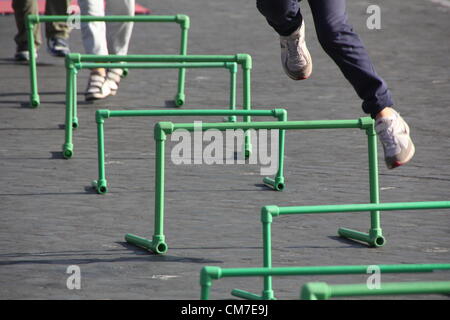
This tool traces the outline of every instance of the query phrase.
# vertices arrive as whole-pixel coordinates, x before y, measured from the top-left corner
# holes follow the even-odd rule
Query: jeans
[[[363,100],[362,107],[363,111],[373,117],[380,111],[385,108],[393,105],[391,94],[385,82],[376,72],[365,48],[359,37],[353,30],[352,26],[348,23],[346,9],[346,0],[308,0],[312,14],[318,39],[323,49],[334,61],[338,66],[345,77],[352,85],[359,97]],[[280,36],[287,36],[294,32],[302,23],[302,17],[298,0],[257,0],[257,8]]]

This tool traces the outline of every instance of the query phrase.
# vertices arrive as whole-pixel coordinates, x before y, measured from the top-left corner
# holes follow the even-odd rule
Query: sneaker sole
[[[312,61],[311,56],[307,48],[306,49],[306,53],[307,51],[306,57],[305,57],[308,62],[308,64],[306,68],[304,69],[309,69],[308,72],[305,72],[306,75],[302,76],[299,76],[293,73],[288,69],[287,64],[287,58],[283,63],[283,68],[288,77],[296,81],[309,79],[312,73]]]
[[[404,161],[394,161],[393,163],[389,164],[387,164],[388,169],[394,169],[403,165],[407,163],[411,160],[415,153],[415,147],[413,143],[412,146],[412,147],[408,156]],[[413,141],[409,142],[412,143],[412,142]]]

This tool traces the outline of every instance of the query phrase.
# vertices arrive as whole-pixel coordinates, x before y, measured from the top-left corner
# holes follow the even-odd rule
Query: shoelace
[[[391,125],[385,129],[378,132],[378,134],[380,137],[381,142],[382,142],[386,149],[391,150],[395,149],[397,146],[397,142],[394,135],[394,129],[392,125]]]
[[[294,40],[288,40],[286,41],[289,58],[289,60],[293,61],[296,65],[303,66],[307,64],[305,59],[303,57],[303,53],[299,47],[299,40],[298,38]]]

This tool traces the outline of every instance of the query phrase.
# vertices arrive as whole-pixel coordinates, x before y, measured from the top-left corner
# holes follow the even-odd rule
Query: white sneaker
[[[376,123],[375,128],[380,140],[382,143],[385,155],[385,161],[388,168],[393,169],[406,163],[411,160],[415,152],[415,147],[410,137],[410,130],[407,124],[396,110],[392,110],[394,114],[390,117],[376,119]]]
[[[281,56],[281,60],[284,71],[292,80],[300,80],[307,79],[312,74],[312,61],[311,56],[306,46],[305,39],[305,27],[304,20],[299,28],[289,36],[280,36]]]

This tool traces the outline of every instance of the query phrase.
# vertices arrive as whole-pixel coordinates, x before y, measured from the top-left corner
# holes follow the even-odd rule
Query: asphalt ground
[[[95,109],[121,110],[173,108],[177,72],[173,70],[133,70],[122,82],[117,96],[92,104],[85,104],[83,94],[89,71],[83,70],[78,77],[79,127],[74,133],[75,155],[70,161],[62,159],[65,83],[64,60],[48,56],[44,46],[39,50],[38,69],[41,105],[34,110],[28,106],[29,85],[28,66],[13,62],[15,25],[13,16],[2,16],[0,23],[0,299],[198,299],[200,295],[199,272],[206,265],[225,267],[261,267],[262,263],[261,207],[270,204],[283,206],[358,203],[369,203],[368,171],[365,134],[358,130],[288,131],[286,145],[286,190],[277,193],[262,185],[259,165],[177,165],[166,161],[166,201],[165,234],[170,249],[165,256],[155,255],[125,243],[124,234],[131,233],[150,238],[153,232],[154,178],[155,148],[152,129],[156,121],[193,122],[193,118],[180,117],[111,119],[106,122],[107,173],[110,193],[98,196],[89,185],[97,176]],[[450,105],[449,58],[450,9],[442,1],[412,0],[407,3],[396,1],[348,1],[350,20],[367,47],[378,73],[386,80],[394,95],[396,107],[410,124],[417,153],[409,165],[391,171],[385,167],[379,145],[381,202],[441,201],[450,199],[450,135],[448,110]],[[247,53],[253,57],[252,84],[252,105],[254,109],[287,108],[290,120],[354,119],[364,116],[360,108],[361,102],[336,66],[318,45],[308,5],[302,4],[307,26],[307,43],[314,60],[314,75],[306,81],[296,82],[286,77],[280,66],[278,38],[255,8],[254,1],[178,1],[174,0],[158,1],[140,0],[157,15],[185,13],[191,18],[188,50],[189,54],[224,54]],[[285,216],[273,219],[273,266],[298,266],[427,263],[449,263],[450,223],[448,210],[387,212],[382,214],[382,227],[388,243],[380,249],[336,237],[338,226],[368,231],[369,213],[348,213],[302,216]],[[221,70],[187,70],[185,108],[226,108],[228,96],[228,72]],[[178,54],[179,32],[177,25],[135,24],[129,53],[158,54]],[[334,284],[364,283],[369,275],[274,278],[274,288],[278,299],[298,299],[300,287],[306,282],[319,280]],[[231,278],[214,282],[211,299],[230,299],[230,289],[238,288],[257,293],[262,291],[262,278]],[[382,275],[382,281],[405,281],[450,280],[448,271],[426,274]],[[367,8],[371,3],[381,6],[381,30],[369,30],[366,26]],[[69,290],[67,267],[77,265],[81,271],[81,289]],[[70,40],[72,52],[84,52],[79,30],[73,30]],[[449,299],[440,295],[388,296],[392,299]],[[221,117],[203,117],[194,120],[222,122]],[[175,143],[169,142],[167,156]]]

